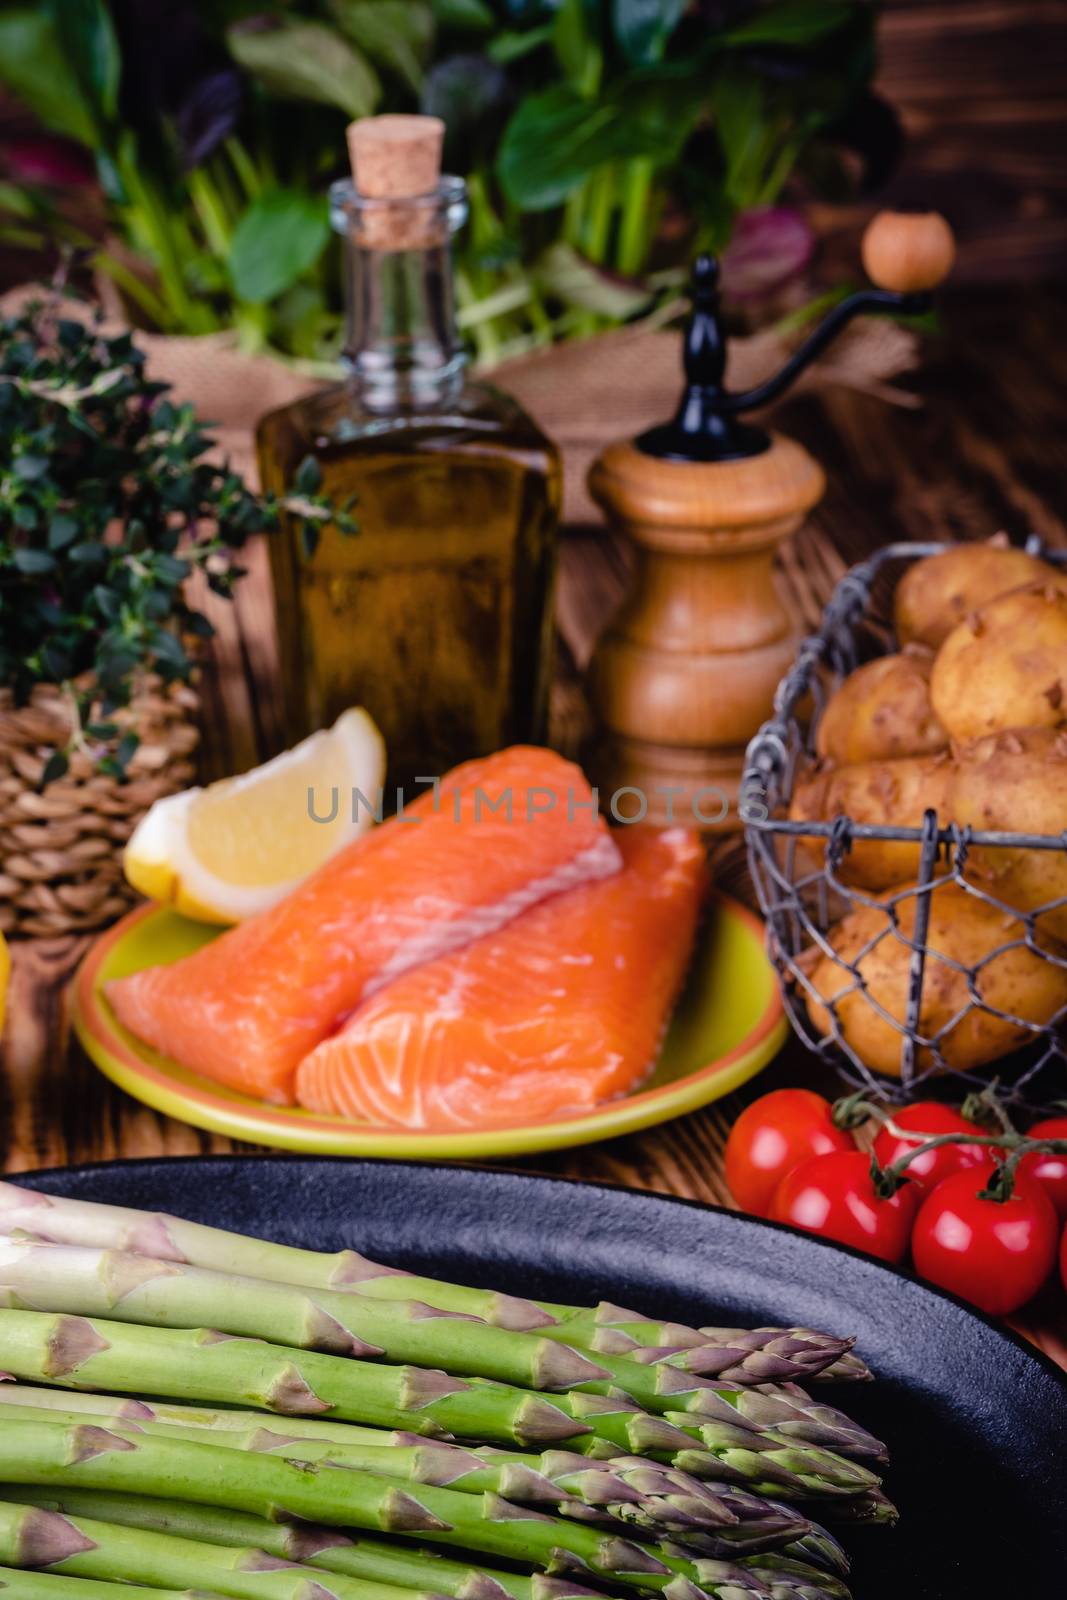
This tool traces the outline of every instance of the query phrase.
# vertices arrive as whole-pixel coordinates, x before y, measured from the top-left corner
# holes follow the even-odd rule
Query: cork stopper
[[[436,189],[440,175],[444,128],[443,120],[433,116],[389,114],[360,119],[348,125],[347,138],[353,177],[357,191],[367,199],[402,199],[432,194]]]
[[[389,114],[356,120],[347,127],[347,139],[355,187],[360,201],[359,241],[367,247],[385,250],[415,249],[439,242],[445,236],[437,200],[445,123],[433,116]]]

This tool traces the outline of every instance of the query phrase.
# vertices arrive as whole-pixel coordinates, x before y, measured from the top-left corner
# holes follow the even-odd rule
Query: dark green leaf
[[[52,8],[64,53],[76,72],[82,89],[101,126],[110,123],[116,115],[121,62],[118,44],[108,10],[102,0],[52,0]]]
[[[329,0],[330,9],[342,33],[373,61],[397,74],[413,92],[418,92],[433,39],[434,21],[432,9],[426,0]]]
[[[66,57],[49,8],[40,3],[6,7],[0,11],[0,78],[33,112],[48,129],[68,136],[94,149],[98,143],[98,132],[73,65]]]
[[[243,300],[258,303],[270,301],[292,286],[319,257],[329,238],[328,208],[325,197],[294,190],[275,189],[265,192],[246,210],[234,232],[230,248],[229,267],[236,294]]]
[[[69,545],[76,537],[79,531],[79,524],[74,516],[64,513],[58,513],[52,517],[49,527],[48,543],[51,550],[60,550]]]
[[[69,559],[80,564],[88,565],[106,562],[108,554],[107,547],[99,541],[91,540],[80,543],[69,550]]]
[[[317,493],[321,487],[322,481],[322,473],[320,465],[313,456],[306,456],[300,463],[295,476],[295,484],[297,491],[303,495],[309,496]]]
[[[139,734],[131,730],[124,733],[120,739],[115,752],[115,759],[120,769],[124,772],[140,744]]]
[[[45,573],[53,571],[55,567],[55,560],[47,551],[28,549],[15,549],[13,559],[15,567],[21,572],[28,575]]]
[[[314,557],[320,541],[320,528],[315,522],[306,521],[301,524],[300,532],[301,544],[304,556],[309,560]]]
[[[227,42],[234,59],[274,94],[287,98],[314,101],[338,107],[354,118],[372,114],[380,96],[380,83],[365,57],[335,29],[317,22],[295,22],[268,29],[233,26],[226,33]]]
[[[687,138],[706,92],[702,75],[664,73],[621,80],[611,93],[591,102],[566,85],[524,99],[505,131],[496,163],[499,177],[508,199],[525,211],[541,211],[560,204],[595,170],[613,161],[650,156],[664,166],[673,161]]]
[[[85,732],[91,737],[98,739],[111,739],[118,733],[119,729],[117,724],[113,722],[91,722],[86,724]]]
[[[853,18],[857,9],[852,0],[781,0],[783,1],[725,30],[722,36],[723,42],[732,46],[758,44],[802,45],[814,41],[835,30]]]
[[[44,476],[49,470],[49,460],[45,457],[27,453],[15,457],[13,467],[15,475],[24,482],[33,482]]]
[[[487,31],[496,27],[496,18],[487,0],[432,0],[433,14],[439,27],[463,31]]]
[[[504,66],[518,60],[552,42],[554,28],[550,23],[537,28],[521,31],[505,30],[496,34],[485,46],[485,53],[492,60]]]
[[[42,789],[50,783],[64,776],[69,769],[69,759],[65,752],[54,750],[45,763],[39,783],[39,788]]]
[[[587,98],[591,98],[598,90],[602,64],[602,53],[599,42],[599,19],[594,9],[587,5],[587,0],[560,0],[553,24],[553,41],[557,57],[568,80]]]
[[[667,44],[686,8],[687,0],[612,0],[613,20],[615,36],[626,59],[635,66],[652,64],[662,59]]]

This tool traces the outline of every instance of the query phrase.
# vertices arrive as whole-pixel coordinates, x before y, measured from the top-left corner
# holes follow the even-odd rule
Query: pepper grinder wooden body
[[[801,445],[785,436],[745,425],[739,417],[776,399],[852,317],[860,313],[925,312],[931,304],[929,291],[949,272],[955,249],[951,231],[941,216],[882,213],[870,224],[863,240],[863,261],[875,286],[860,290],[836,306],[773,378],[742,395],[725,389],[726,341],[720,317],[717,262],[700,256],[693,271],[693,310],[684,341],[685,389],[674,419],[632,441],[612,445],[596,460],[589,476],[590,491],[611,524],[629,538],[636,556],[629,595],[597,645],[589,669],[589,692],[602,732],[589,764],[605,804],[614,796],[617,816],[664,825],[674,821],[722,832],[739,827],[738,802],[746,745],[772,713],[775,690],[794,657],[798,636],[778,594],[774,555],[820,499],[826,485],[822,469]]]
[[[610,446],[593,465],[589,488],[611,524],[627,535],[636,553],[631,593],[600,640],[590,666],[590,694],[604,734],[593,762],[601,792],[637,789],[651,823],[694,822],[709,829],[736,827],[738,795],[746,743],[772,711],[774,691],[796,652],[797,634],[776,589],[774,553],[822,496],[824,472],[801,445],[775,434],[768,450],[757,456],[715,463],[662,461],[627,443]],[[619,801],[619,811],[630,811],[630,799]]]

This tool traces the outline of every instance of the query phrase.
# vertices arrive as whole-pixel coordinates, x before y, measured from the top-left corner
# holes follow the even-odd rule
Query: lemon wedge
[[[194,919],[227,924],[240,921],[276,904],[318,867],[372,825],[385,777],[385,746],[377,726],[362,708],[345,711],[331,729],[313,734],[292,749],[240,776],[157,800],[136,828],[123,854],[126,878],[137,891]]]

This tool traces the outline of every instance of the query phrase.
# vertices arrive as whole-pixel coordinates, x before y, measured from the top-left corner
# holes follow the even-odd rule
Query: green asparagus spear
[[[253,1340],[225,1338],[210,1330],[174,1330],[44,1313],[0,1309],[0,1368],[23,1380],[79,1389],[91,1388],[256,1406],[287,1415],[332,1413],[337,1418],[434,1436],[457,1434],[474,1441],[545,1445],[567,1439],[569,1447],[582,1447],[584,1435],[593,1435],[618,1454],[696,1457],[705,1430],[690,1428],[687,1414],[673,1421],[646,1415],[626,1399],[572,1392],[552,1398],[479,1380],[463,1380],[423,1369],[379,1366],[317,1353],[298,1352]],[[794,1443],[771,1429],[747,1434],[754,1447],[792,1447],[790,1461],[804,1464],[805,1484],[831,1469],[838,1487],[848,1482],[856,1493],[878,1481],[875,1475],[826,1451]],[[738,1415],[730,1436],[747,1433]],[[733,1477],[715,1470],[703,1470],[695,1476]]]
[[[687,1429],[702,1447],[695,1453],[681,1451],[672,1453],[671,1462],[681,1470],[727,1482],[743,1483],[750,1491],[781,1500],[815,1497],[854,1497],[879,1486],[879,1478],[866,1467],[833,1452],[807,1445],[800,1445],[771,1430],[756,1434],[728,1423],[706,1423]],[[675,1416],[671,1420],[688,1423],[688,1418]]]
[[[418,1301],[438,1309],[475,1317],[510,1331],[539,1330],[543,1336],[596,1350],[595,1337],[604,1325],[622,1324],[633,1344],[655,1346],[726,1347],[738,1353],[728,1367],[712,1365],[707,1371],[736,1382],[781,1380],[817,1375],[821,1340],[827,1359],[822,1368],[824,1377],[853,1378],[870,1376],[862,1362],[846,1353],[850,1343],[803,1329],[760,1329],[737,1342],[738,1329],[698,1329],[648,1320],[605,1302],[594,1308],[535,1302],[489,1290],[478,1290],[405,1273],[374,1263],[349,1249],[330,1255],[248,1238],[155,1213],[47,1196],[0,1182],[0,1231],[22,1230],[68,1244],[125,1250],[208,1269],[313,1288],[357,1291],[361,1296],[382,1300]],[[772,1370],[759,1356],[763,1348],[779,1359]]]
[[[161,1532],[216,1545],[256,1547],[274,1557],[391,1587],[435,1592],[459,1600],[588,1600],[594,1593],[565,1576],[529,1575],[467,1564],[413,1545],[350,1537],[333,1528],[272,1522],[250,1513],[172,1500],[127,1496],[97,1490],[20,1485],[0,1488],[0,1498],[130,1528]]]
[[[0,1398],[9,1419],[25,1421],[60,1421],[69,1426],[97,1422],[136,1432],[155,1433],[238,1450],[248,1450],[363,1471],[408,1482],[444,1486],[469,1494],[495,1493],[521,1504],[549,1504],[561,1514],[580,1514],[585,1507],[600,1508],[602,1516],[654,1531],[685,1532],[728,1525],[737,1520],[721,1499],[697,1479],[639,1458],[617,1458],[609,1465],[593,1466],[582,1456],[556,1450],[541,1456],[490,1450],[472,1451],[413,1435],[352,1428],[357,1441],[368,1437],[370,1444],[305,1437],[306,1424],[301,1419],[282,1429],[263,1426],[266,1419],[253,1413],[248,1426],[235,1425],[227,1414],[117,1400],[97,1395],[79,1396],[16,1385],[0,1387]]]
[[[650,1411],[678,1410],[716,1419],[746,1417],[756,1426],[787,1424],[791,1437],[876,1458],[884,1447],[832,1407],[815,1405],[801,1390],[765,1390],[757,1399],[744,1390],[721,1388],[667,1364],[642,1365],[623,1356],[603,1355],[599,1366],[566,1345],[436,1311],[418,1302],[374,1302],[353,1294],[303,1288],[216,1272],[122,1251],[0,1238],[3,1303],[27,1309],[107,1317],[142,1325],[178,1328],[210,1327],[236,1336],[268,1339],[272,1343],[353,1357],[384,1355],[391,1362],[429,1363],[449,1372],[539,1389],[567,1389],[603,1395],[619,1392]]]
[[[442,1543],[541,1566],[548,1571],[577,1570],[640,1589],[696,1599],[694,1592],[743,1600],[746,1580],[750,1591],[761,1595],[766,1587],[728,1563],[675,1554],[663,1545],[640,1544],[609,1532],[513,1505],[494,1495],[475,1497],[436,1487],[401,1488],[393,1481],[346,1469],[312,1466],[271,1456],[233,1452],[210,1445],[88,1425],[69,1427],[53,1422],[6,1422],[0,1433],[0,1479],[7,1482],[98,1488],[126,1494],[146,1493],[246,1511],[273,1518],[298,1518],[333,1526],[365,1528]]]
[[[759,1574],[770,1586],[773,1600],[851,1600],[851,1593],[847,1585],[840,1579],[807,1562],[782,1556],[778,1551],[765,1554],[744,1557],[737,1563],[747,1571]]]
[[[49,1573],[24,1571],[0,1566],[0,1591],[11,1600],[222,1600],[219,1596],[202,1592],[165,1590],[107,1582],[88,1581]]]
[[[330,1578],[307,1567],[282,1562],[252,1547],[225,1548],[168,1534],[127,1528],[6,1502],[0,1506],[0,1559],[15,1567],[57,1569],[71,1576],[100,1580],[186,1587],[244,1600],[410,1600],[430,1600],[430,1596],[340,1576]]]
[[[825,1528],[819,1524],[811,1522],[806,1533],[780,1547],[783,1555],[806,1562],[833,1576],[847,1578],[851,1567],[850,1559],[840,1542]]]
[[[542,1395],[496,1385],[477,1385],[437,1372],[408,1367],[380,1366],[328,1355],[301,1352],[252,1340],[226,1338],[213,1331],[133,1327],[117,1322],[0,1309],[0,1367],[19,1378],[73,1388],[103,1388],[128,1393],[168,1394],[185,1399],[243,1403],[290,1415],[331,1413],[345,1419],[432,1436],[455,1434],[504,1443],[549,1443],[590,1432],[588,1426]],[[677,1431],[662,1423],[673,1442]]]

